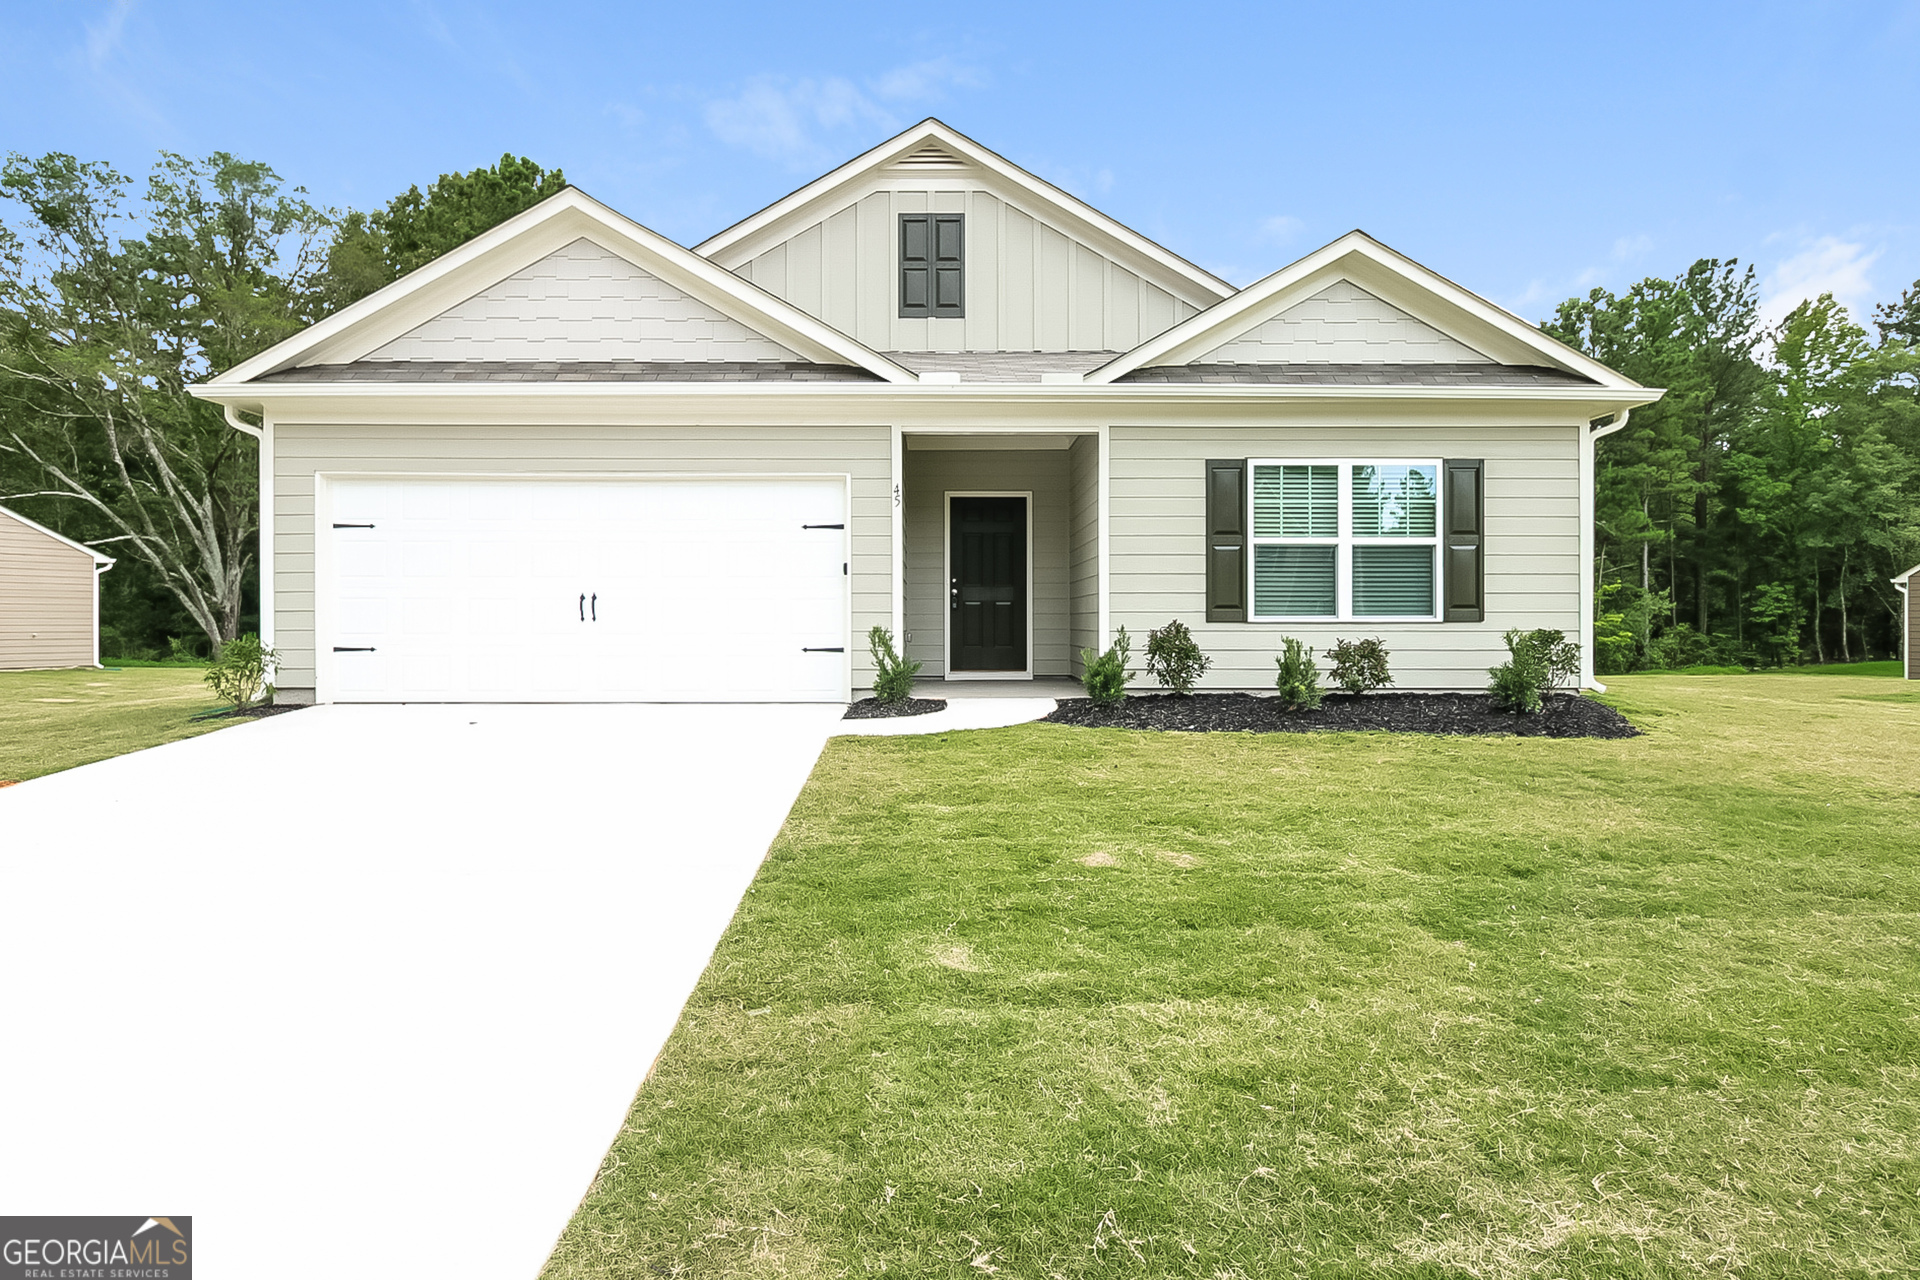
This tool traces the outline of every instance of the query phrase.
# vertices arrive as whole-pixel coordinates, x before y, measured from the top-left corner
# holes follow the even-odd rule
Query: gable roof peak
[[[929,117],[693,247],[693,251],[732,268],[740,264],[735,260],[776,232],[769,229],[802,222],[831,202],[838,192],[877,171],[928,171],[974,169],[986,180],[1048,209],[1059,221],[1090,240],[1104,242],[1151,263],[1168,278],[1177,280],[1204,305],[1236,294],[1234,286],[1002,156],[937,117]]]

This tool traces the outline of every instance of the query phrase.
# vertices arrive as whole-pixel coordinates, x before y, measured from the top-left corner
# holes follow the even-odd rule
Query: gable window
[[[1251,617],[1256,620],[1438,620],[1438,461],[1256,460],[1248,462],[1252,472],[1251,571]]]
[[[900,271],[899,276],[900,317],[904,318],[965,317],[965,235],[964,214],[903,214],[899,216]]]

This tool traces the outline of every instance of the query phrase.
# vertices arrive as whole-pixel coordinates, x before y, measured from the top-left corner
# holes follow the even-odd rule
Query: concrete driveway
[[[0,1213],[192,1214],[202,1276],[533,1278],[585,1189],[840,712],[840,707],[416,707],[318,707],[0,790]]]

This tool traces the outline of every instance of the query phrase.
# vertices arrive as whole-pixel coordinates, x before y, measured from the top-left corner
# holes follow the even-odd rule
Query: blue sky
[[[265,161],[327,205],[372,207],[413,183],[515,152],[559,168],[592,195],[690,245],[926,115],[934,115],[1224,277],[1244,284],[1356,226],[1532,320],[1572,293],[1680,271],[1697,256],[1737,257],[1758,267],[1768,313],[1827,288],[1862,314],[1920,278],[1920,168],[1912,124],[1920,83],[1920,3],[1413,4],[965,5],[342,2],[318,5],[142,0],[5,0],[0,149],[34,154],[60,149],[143,174],[160,148],[196,155],[222,149]]]

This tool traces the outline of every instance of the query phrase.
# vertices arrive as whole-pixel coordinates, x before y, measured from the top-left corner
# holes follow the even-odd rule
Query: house
[[[116,561],[5,508],[0,508],[0,671],[99,666],[99,576]]]
[[[1903,675],[1909,679],[1920,679],[1920,660],[1916,659],[1913,650],[1913,639],[1920,634],[1920,564],[1893,578],[1892,582],[1903,597],[1901,654],[1903,658]]]
[[[1178,617],[1215,659],[1207,686],[1270,688],[1283,634],[1322,648],[1342,635],[1384,638],[1402,689],[1481,688],[1510,626],[1589,632],[1593,441],[1657,396],[1357,230],[1240,290],[932,119],[688,250],[570,188],[195,390],[262,445],[264,631],[283,655],[279,696],[295,700],[845,700],[870,682],[867,629],[888,626],[932,679],[1068,677],[1122,625],[1135,637]]]

